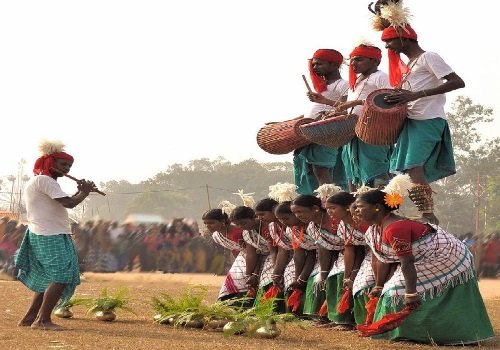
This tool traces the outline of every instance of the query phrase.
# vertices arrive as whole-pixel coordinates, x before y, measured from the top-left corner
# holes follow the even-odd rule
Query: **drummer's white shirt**
[[[25,189],[24,197],[26,205],[28,225],[29,230],[36,234],[50,236],[48,235],[67,234],[71,233],[68,212],[64,206],[54,199],[57,198],[70,197],[61,188],[58,182],[50,176],[38,175],[30,179],[27,183]]]
[[[446,64],[442,58],[437,53],[431,52],[424,52],[421,56],[417,58],[415,64],[410,66],[411,70],[403,83],[402,88],[415,92],[436,87],[442,85],[444,81],[444,77],[454,72],[452,68]],[[424,97],[408,103],[408,118],[420,120],[424,120],[438,118],[446,119],[444,108],[446,101],[445,93],[428,97]]]
[[[340,99],[348,94],[349,85],[348,82],[342,79],[339,79],[327,86],[327,90],[320,94],[331,100],[336,101]],[[330,111],[335,110],[333,106],[318,103],[314,102],[312,105],[311,109],[304,114],[305,117],[314,118],[320,113],[324,111]]]
[[[368,95],[374,90],[381,89],[392,88],[389,82],[388,75],[384,72],[380,71],[376,71],[368,76],[368,78],[362,80],[357,83],[354,90],[349,89],[348,101],[361,100],[365,100]],[[352,113],[350,109],[346,112],[360,116],[363,109],[363,105],[353,107]],[[358,78],[359,81],[359,75]]]

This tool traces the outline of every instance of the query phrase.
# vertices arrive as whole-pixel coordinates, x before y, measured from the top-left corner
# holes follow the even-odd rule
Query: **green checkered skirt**
[[[39,235],[27,230],[24,237],[15,260],[15,265],[19,268],[18,279],[30,289],[35,292],[42,293],[46,290],[51,283],[58,283],[67,285],[61,297],[60,304],[70,299],[80,281],[79,267],[76,249],[69,234],[62,234],[49,236]]]

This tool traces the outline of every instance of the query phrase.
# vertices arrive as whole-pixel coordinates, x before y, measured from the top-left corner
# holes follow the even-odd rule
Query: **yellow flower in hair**
[[[403,198],[400,194],[396,193],[390,194],[391,193],[387,193],[384,198],[385,204],[391,208],[398,208],[403,202]]]

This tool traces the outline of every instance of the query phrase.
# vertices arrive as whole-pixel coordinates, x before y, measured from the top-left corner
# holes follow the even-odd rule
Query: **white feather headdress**
[[[296,191],[297,190],[297,186],[293,184],[287,183],[282,183],[278,182],[277,184],[269,186],[269,198],[273,199],[280,203],[287,201],[293,201],[298,195]]]
[[[230,202],[226,200],[219,203],[218,208],[222,210],[222,212],[229,216],[230,216],[232,212],[236,207],[236,205],[235,205]]]
[[[380,4],[380,11],[372,17],[372,26],[374,30],[378,31],[382,31],[389,26],[403,28],[407,25],[412,17],[409,8],[403,6],[403,1],[396,2],[394,1],[389,1],[385,4]]]
[[[375,189],[375,188],[370,187],[365,185],[362,185],[361,187],[357,189],[358,190],[354,192],[354,196],[357,196],[361,194]]]
[[[370,40],[365,37],[361,37],[358,39],[358,43],[357,46],[361,46],[376,47]]]
[[[51,154],[60,152],[64,152],[65,148],[65,145],[59,140],[51,140],[43,139],[45,140],[41,140],[38,147],[40,152],[42,156],[50,155]]]
[[[243,205],[247,207],[254,208],[255,204],[255,201],[252,195],[254,195],[254,193],[244,193],[244,190],[241,189],[237,192],[232,194],[238,195],[242,200],[243,201]]]
[[[313,193],[317,193],[317,197],[321,199],[323,201],[325,201],[331,196],[342,191],[342,189],[338,186],[334,184],[324,184],[320,186]]]
[[[390,182],[386,185],[382,191],[392,195],[396,193],[403,197],[404,197],[408,194],[408,190],[412,188],[414,185],[411,180],[410,176],[407,174],[400,174],[391,179]]]
[[[380,12],[380,17],[388,21],[392,27],[398,27],[402,28],[409,23],[410,19],[412,16],[408,7],[404,7],[402,1],[396,3],[389,1],[387,5],[382,6]]]

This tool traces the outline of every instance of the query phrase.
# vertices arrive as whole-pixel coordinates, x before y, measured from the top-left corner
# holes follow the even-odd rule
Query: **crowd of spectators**
[[[122,223],[98,220],[72,224],[72,235],[77,249],[81,271],[101,272],[134,271],[172,273],[210,273],[223,275],[232,262],[232,257],[212,240],[211,235],[202,235],[194,219],[174,218],[168,224]],[[479,245],[477,238],[469,232],[461,238],[480,262],[479,276],[490,278],[500,277],[500,232],[495,232],[488,237]],[[14,257],[26,230],[26,225],[3,216],[0,220],[0,268],[10,275],[15,275]]]
[[[210,235],[201,235],[195,220],[176,218],[166,224],[122,223],[99,220],[85,222],[81,224],[73,223],[71,227],[74,241],[78,254],[81,272],[101,272],[134,271],[172,273],[187,273],[194,272],[205,273],[224,274],[232,258],[222,248],[214,243]],[[0,220],[0,265],[4,271],[12,275],[14,256],[23,238],[26,226],[15,221],[4,218]]]

